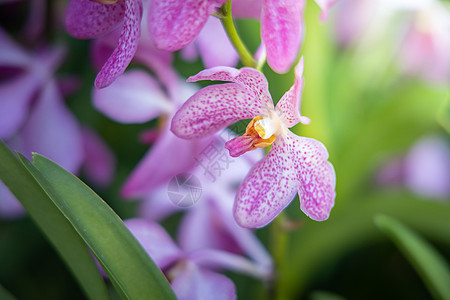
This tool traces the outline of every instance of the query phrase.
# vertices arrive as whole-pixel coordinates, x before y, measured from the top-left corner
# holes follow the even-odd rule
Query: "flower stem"
[[[238,34],[232,17],[231,6],[231,0],[228,0],[222,7],[222,11],[223,15],[221,18],[222,23],[227,34],[229,38],[239,55],[241,61],[243,65],[247,67],[251,67],[256,68],[257,63],[247,48],[243,43]]]

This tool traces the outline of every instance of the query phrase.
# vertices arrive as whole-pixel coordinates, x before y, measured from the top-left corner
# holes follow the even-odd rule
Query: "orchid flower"
[[[133,70],[125,73],[108,87],[100,90],[94,89],[93,94],[94,106],[108,117],[120,123],[144,123],[161,116],[170,120],[182,102],[194,93],[192,86],[179,84],[177,76],[173,74],[169,77],[177,80],[170,82],[166,87],[170,94],[162,90],[157,81],[145,72],[140,70]],[[196,163],[195,158],[198,152],[210,143],[210,138],[193,141],[189,141],[176,137],[169,129],[170,125],[165,121],[160,129],[160,134],[153,146],[141,160],[127,180],[122,189],[122,195],[126,197],[138,197],[146,195],[150,190],[169,181],[173,177],[194,167]],[[168,66],[166,72],[174,72]]]
[[[112,173],[114,168],[112,156],[106,146],[98,148],[98,145],[103,145],[99,138],[86,131],[83,132],[90,137],[86,139],[77,121],[65,104],[58,83],[54,77],[54,73],[63,59],[64,49],[48,47],[36,53],[28,53],[12,40],[0,29],[0,73],[5,80],[0,81],[0,136],[12,149],[21,153],[30,159],[32,152],[37,152],[50,158],[71,172],[77,173],[84,162],[90,165],[86,167],[85,174],[93,178],[95,183],[106,184],[111,178],[111,174],[97,178],[105,169]],[[2,183],[0,189],[0,211],[0,218],[11,218],[23,215],[24,211],[20,204]],[[105,158],[101,160],[89,160],[92,154]],[[95,143],[95,148],[90,144]]]
[[[204,248],[192,250],[186,249],[183,247],[178,247],[167,233],[159,224],[142,219],[133,219],[124,221],[128,228],[155,262],[163,271],[171,282],[172,288],[179,299],[236,299],[236,294],[234,284],[230,279],[223,275],[218,273],[218,269],[227,269],[255,276],[258,276],[259,272],[252,263],[244,257],[221,250]]]
[[[138,216],[153,221],[160,221],[176,211],[184,210],[184,215],[179,225],[178,238],[180,244],[184,249],[193,250],[204,248],[219,249],[238,254],[244,254],[252,260],[260,273],[260,277],[267,279],[271,277],[273,270],[273,263],[270,256],[255,236],[249,229],[238,226],[235,221],[232,214],[233,198],[240,183],[251,168],[263,155],[262,149],[257,149],[252,153],[244,154],[241,159],[231,158],[229,164],[213,183],[207,171],[200,165],[189,172],[199,180],[201,191],[201,196],[195,204],[189,207],[181,207],[174,204],[168,193],[168,186],[165,185],[155,189],[144,199],[138,210]],[[227,151],[223,148],[225,141],[221,136],[215,134],[218,149],[228,156]],[[187,190],[179,193],[187,194],[191,191]]]
[[[80,39],[89,39],[99,37],[111,31],[123,21],[122,30],[116,48],[98,74],[95,81],[96,88],[103,88],[109,85],[121,74],[122,74],[132,59],[137,49],[141,30],[142,0],[112,1],[118,3],[110,4],[105,4],[87,0],[72,0],[68,5],[66,13],[65,22],[68,32],[73,36]]]
[[[265,0],[254,1],[240,0],[233,2],[232,10],[235,17],[254,18],[261,20],[261,36],[267,52],[267,61],[273,70],[280,73],[284,73],[288,71],[297,58],[303,36],[303,9],[305,4],[305,0],[291,0],[285,1]],[[189,45],[198,35],[212,13],[217,11],[227,0],[210,0],[206,1],[196,0],[187,1],[183,0],[170,1],[160,0],[152,0],[149,12],[149,25],[150,33],[157,47],[169,51],[176,51]],[[322,18],[326,18],[326,10],[337,0],[318,0],[316,1],[323,10]]]
[[[309,124],[309,119],[301,115],[299,110],[302,86],[303,58],[295,69],[296,78],[294,84],[274,108],[268,88],[267,80],[261,72],[251,68],[236,69],[227,67],[218,67],[205,70],[191,77],[186,81],[191,82],[202,80],[228,81],[232,83],[214,85],[203,88],[195,94],[181,107],[172,120],[172,131],[179,137],[189,139],[207,136],[239,120],[253,118],[244,135],[231,140],[225,145],[231,156],[237,156],[254,149],[273,145],[267,156],[250,171],[238,190],[234,207],[234,215],[238,223],[244,227],[259,227],[264,226],[274,219],[292,200],[298,191],[300,199],[300,208],[311,218],[319,221],[327,219],[334,204],[335,192],[335,174],[332,165],[327,161],[328,153],[323,144],[313,139],[296,136],[288,128],[300,123]]]

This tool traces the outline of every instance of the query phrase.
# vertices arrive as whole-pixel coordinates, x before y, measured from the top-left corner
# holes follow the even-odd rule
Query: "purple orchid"
[[[114,51],[99,72],[95,81],[95,87],[100,88],[108,86],[121,74],[122,74],[132,59],[137,49],[141,30],[142,4],[142,0],[133,0],[119,1],[113,4],[104,4],[95,2],[88,0],[73,0],[68,4],[65,21],[67,30],[73,36],[80,39],[88,39],[100,37],[110,32],[123,22],[121,33]]]
[[[251,68],[236,69],[227,67],[218,67],[205,70],[187,80],[191,82],[202,80],[227,81],[232,82],[205,87],[192,96],[178,111],[172,121],[172,130],[177,136],[189,139],[207,136],[242,119],[254,118],[247,127],[246,134],[229,141],[226,146],[232,156],[238,156],[248,151],[274,144],[267,156],[250,171],[238,190],[234,207],[234,215],[238,223],[244,227],[261,227],[273,220],[292,200],[298,191],[300,199],[300,208],[311,218],[319,221],[327,219],[334,204],[335,192],[335,174],[332,165],[327,161],[328,153],[323,144],[313,139],[296,136],[287,129],[300,122],[306,124],[310,120],[299,113],[302,86],[303,58],[295,69],[296,78],[293,86],[281,99],[275,109],[268,88],[267,80],[261,72]]]
[[[65,104],[60,87],[54,77],[54,73],[61,62],[64,54],[64,49],[58,48],[45,48],[36,53],[28,53],[7,36],[7,34],[0,30],[0,70],[1,78],[6,78],[0,81],[0,138],[4,140],[8,146],[31,159],[32,152],[37,152],[50,158],[71,172],[77,173],[82,165],[86,165],[85,174],[94,179],[94,183],[105,184],[112,178],[101,174],[102,169],[112,173],[114,166],[112,156],[106,146],[98,148],[98,144],[103,144],[98,137],[86,131],[82,131],[77,121]],[[19,203],[3,184],[0,184],[0,211],[0,218],[13,218],[24,214],[24,210]],[[92,154],[105,157],[101,160],[89,160]],[[71,89],[72,81],[66,81],[63,85]],[[90,145],[95,142],[95,149]],[[97,178],[97,174],[104,177]],[[84,137],[89,134],[89,138]]]
[[[178,77],[173,73],[169,77],[175,81],[166,80],[168,93],[162,90],[157,81],[145,72],[138,70],[133,70],[125,73],[108,87],[100,90],[94,89],[93,94],[94,106],[100,111],[112,119],[122,123],[144,123],[161,116],[170,120],[184,100],[191,96],[195,91],[192,87],[178,81]],[[170,130],[168,122],[163,122],[158,137],[152,147],[142,159],[127,180],[122,189],[123,197],[140,197],[146,195],[151,189],[167,182],[174,176],[193,168],[196,163],[195,158],[198,152],[210,143],[210,138],[193,141],[189,141],[176,137]],[[165,71],[174,73],[169,65]]]
[[[219,249],[238,254],[244,254],[252,260],[259,271],[261,277],[268,280],[273,274],[273,264],[270,256],[259,241],[249,229],[238,226],[232,214],[233,198],[240,183],[251,168],[263,155],[262,148],[251,153],[245,154],[241,159],[229,158],[229,163],[220,174],[216,174],[218,179],[213,182],[208,169],[206,171],[201,164],[189,172],[198,179],[201,190],[201,196],[196,203],[188,207],[175,206],[174,199],[169,196],[167,185],[154,189],[144,200],[138,210],[138,216],[153,221],[160,221],[175,212],[181,210],[185,212],[179,226],[178,237],[179,243],[184,249],[193,250],[204,248]],[[223,148],[225,141],[221,136],[215,135],[216,145],[221,153],[217,160],[223,161],[220,156],[229,156]],[[186,196],[190,195],[190,190],[179,191]]]
[[[227,269],[255,276],[260,276],[259,271],[252,262],[241,256],[221,250],[205,248],[199,248],[194,245],[195,250],[187,249],[184,246],[178,247],[164,229],[156,223],[141,219],[132,219],[125,221],[126,225],[154,261],[164,272],[170,281],[175,293],[179,299],[236,299],[236,294],[234,285],[231,280],[223,275],[218,273],[218,269]],[[190,244],[196,243],[194,239]]]

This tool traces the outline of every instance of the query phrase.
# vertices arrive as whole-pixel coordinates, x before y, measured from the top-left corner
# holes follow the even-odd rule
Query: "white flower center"
[[[277,136],[281,135],[284,131],[283,129],[283,125],[281,120],[276,113],[271,113],[269,116],[255,122],[254,127],[257,132],[262,139],[267,139],[271,137],[273,135]]]

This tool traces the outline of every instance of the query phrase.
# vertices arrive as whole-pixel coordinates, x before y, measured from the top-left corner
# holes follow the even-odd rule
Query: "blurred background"
[[[300,211],[297,196],[285,212],[269,225],[254,232],[275,261],[274,280],[266,281],[229,271],[224,272],[235,283],[239,299],[432,299],[432,294],[411,262],[389,237],[375,223],[375,217],[384,214],[400,221],[432,245],[448,264],[450,256],[450,9],[448,1],[339,0],[330,10],[328,19],[319,21],[320,10],[314,1],[307,1],[305,11],[305,36],[300,54],[305,57],[304,86],[301,111],[313,121],[307,126],[300,124],[292,128],[296,134],[314,138],[324,143],[336,172],[336,203],[328,221],[320,222],[311,221]],[[151,121],[123,122],[115,120],[94,102],[94,80],[98,70],[99,41],[74,39],[65,31],[64,14],[67,4],[63,1],[12,1],[0,1],[0,137],[13,149],[28,155],[34,151],[50,157],[87,183],[124,219],[146,216],[145,207],[165,197],[168,182],[155,183],[146,197],[127,197],[123,190],[126,181],[160,136],[167,118],[163,112]],[[0,185],[0,284],[19,299],[85,299],[83,293],[58,255],[5,186]],[[205,68],[202,58],[186,51],[173,53],[172,68],[183,80]],[[291,87],[294,73],[276,74],[266,64],[262,70],[268,79],[270,91],[275,102]],[[236,25],[242,39],[254,54],[260,43],[258,20],[237,19]],[[155,217],[173,237],[188,208]],[[158,73],[147,64],[133,61],[127,70],[141,70],[157,79]],[[247,122],[229,128],[240,135]],[[217,187],[202,184],[203,194]],[[169,93],[163,83],[155,79],[163,93]],[[171,158],[161,156],[162,167],[169,163]],[[229,191],[225,201],[233,201],[233,191]]]

